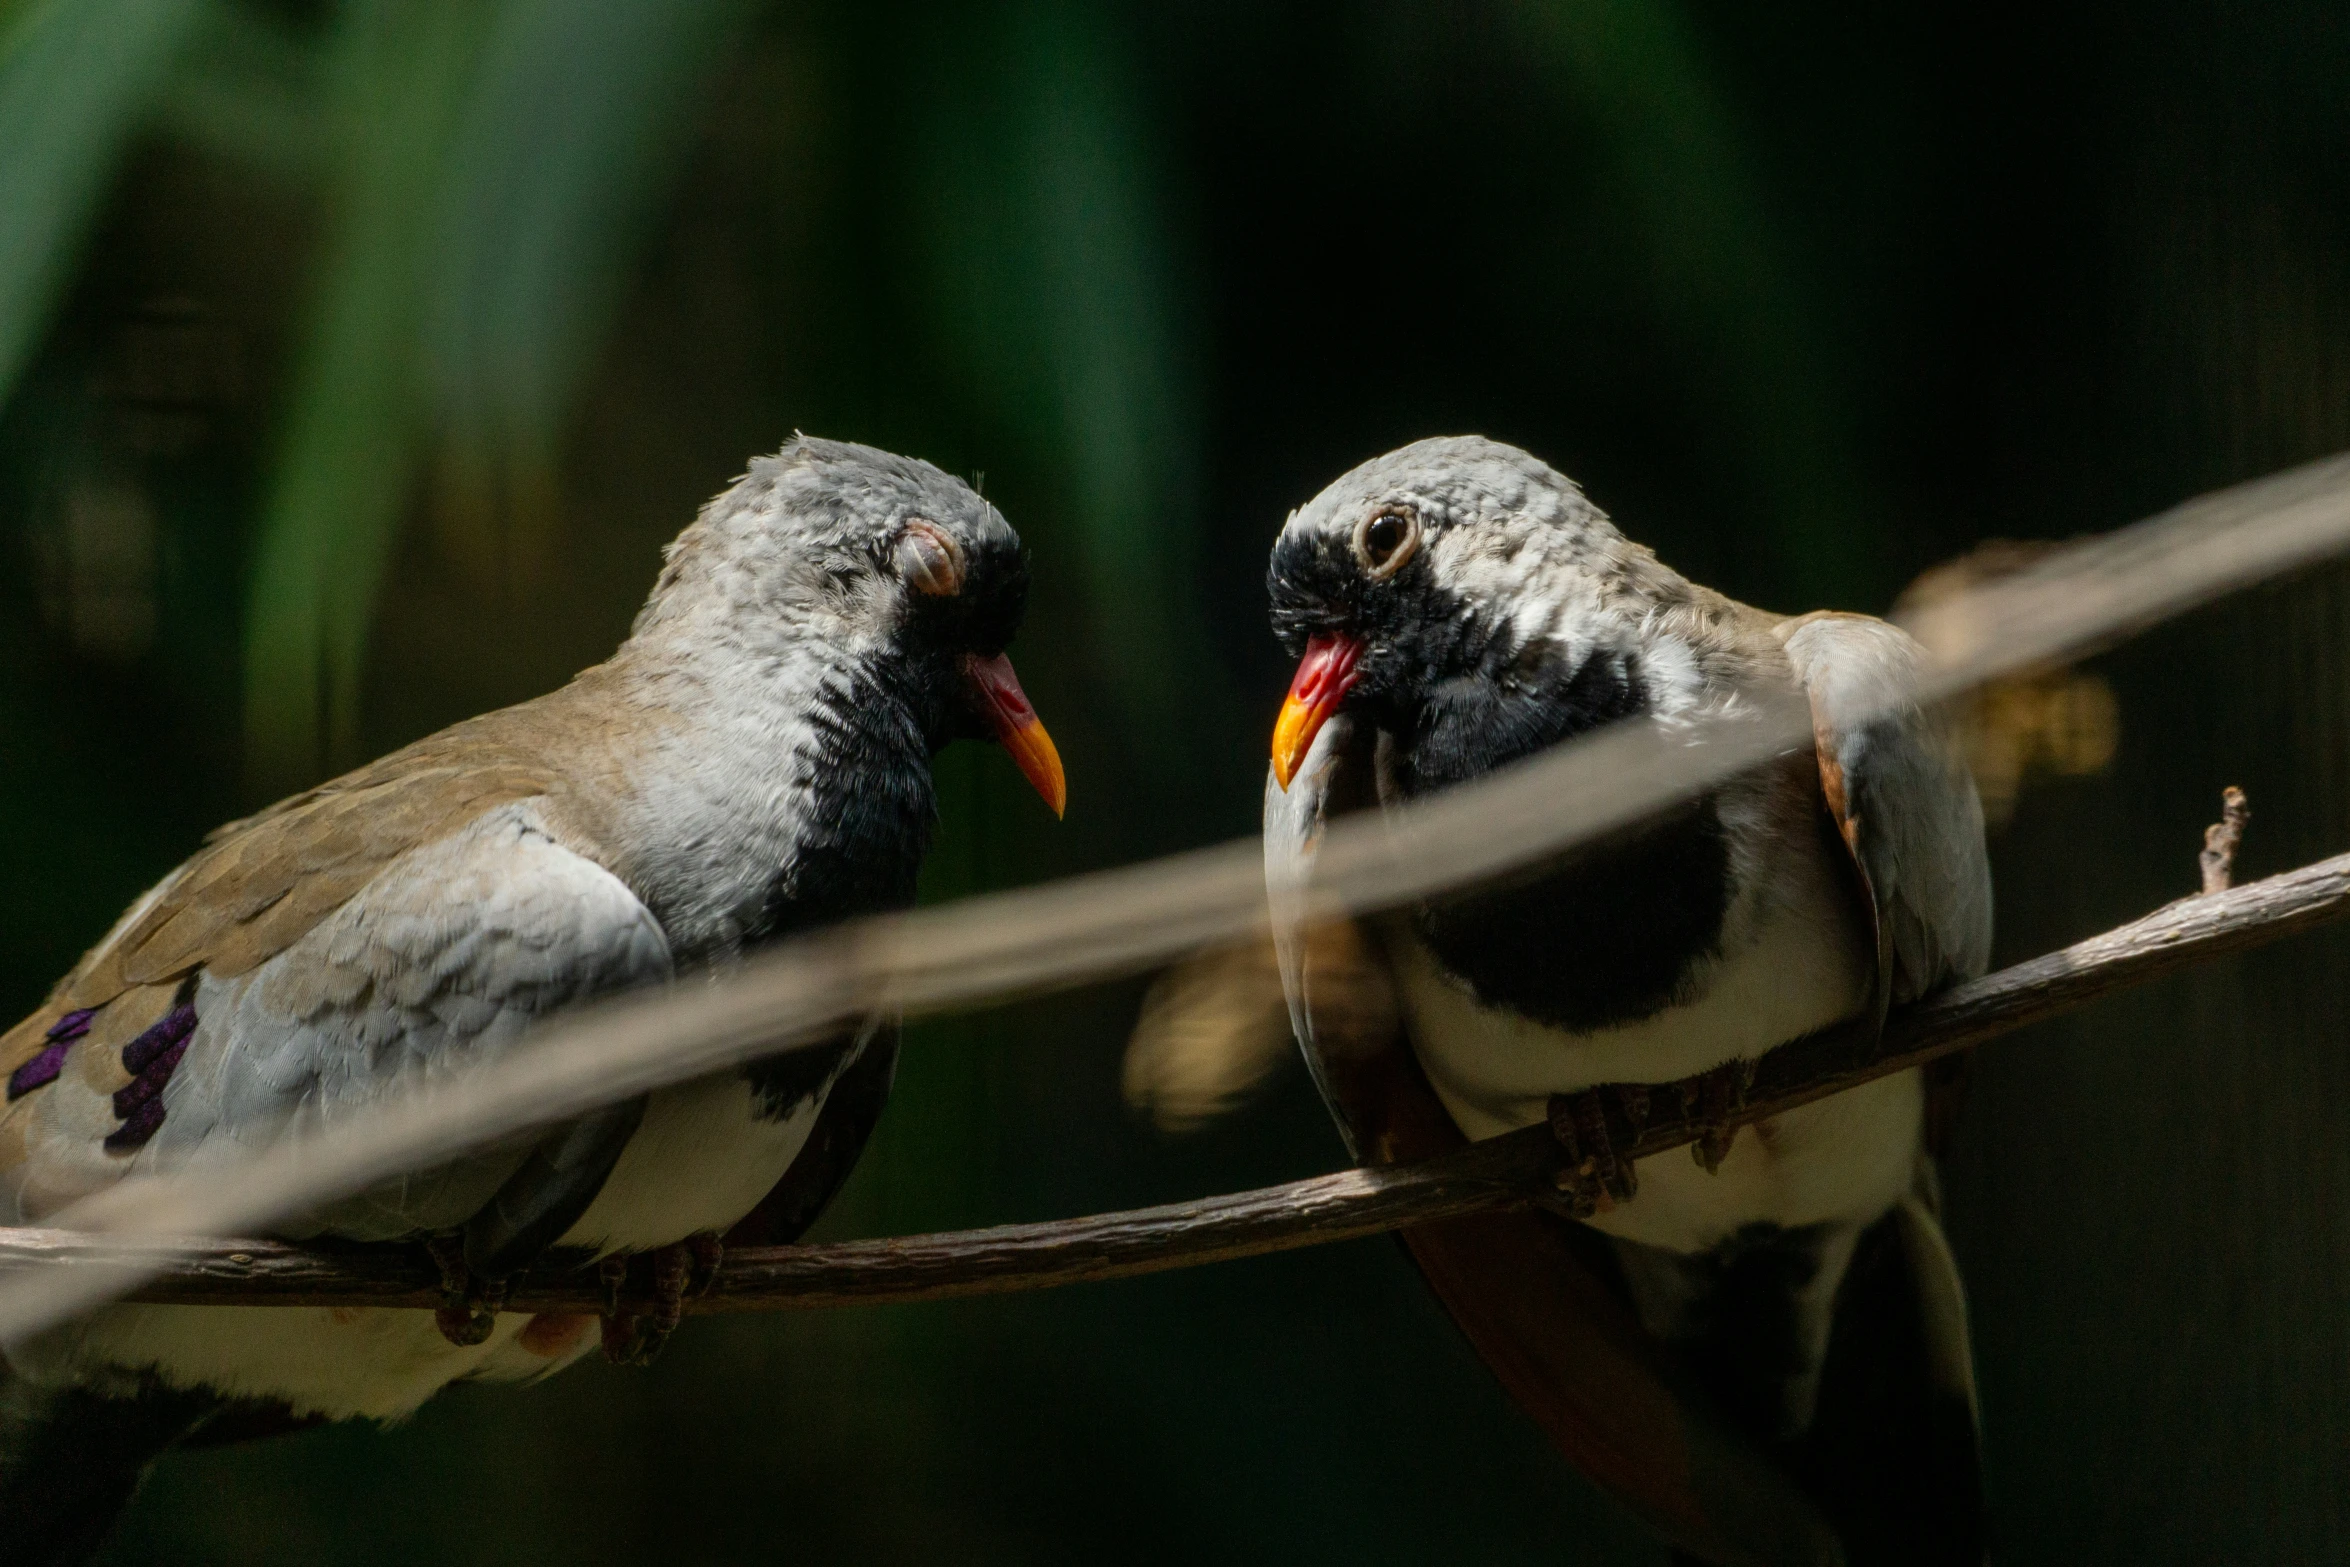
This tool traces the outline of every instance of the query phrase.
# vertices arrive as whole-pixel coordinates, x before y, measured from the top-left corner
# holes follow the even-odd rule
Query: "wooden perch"
[[[733,1251],[711,1292],[686,1303],[694,1312],[747,1311],[920,1300],[1012,1292],[1124,1277],[1343,1240],[1482,1209],[1551,1200],[1562,1157],[1548,1127],[1530,1128],[1416,1165],[1353,1170],[1250,1192],[1078,1219],[900,1238]],[[2350,915],[2350,854],[2260,881],[2172,904],[2128,925],[1961,986],[1894,1014],[1877,1042],[1837,1029],[1784,1045],[1759,1061],[1752,1089],[1730,1120],[1741,1125],[1969,1047],[2186,966],[2261,945]],[[440,1303],[436,1272],[419,1246],[292,1247],[267,1241],[196,1240],[133,1300],[190,1304],[430,1308]],[[101,1265],[139,1257],[147,1249],[127,1239],[46,1229],[0,1229],[0,1270]],[[594,1276],[574,1259],[558,1259],[515,1281],[508,1309],[592,1312],[598,1307]],[[1698,1130],[1673,1113],[1610,1129],[1635,1158],[1689,1144]],[[1678,1103],[1670,1085],[1646,1097],[1655,1105]]]

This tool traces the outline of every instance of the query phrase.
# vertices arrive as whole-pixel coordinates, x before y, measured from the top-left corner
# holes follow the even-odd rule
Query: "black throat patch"
[[[1581,1032],[1636,1021],[1672,1005],[1692,964],[1717,952],[1730,896],[1730,856],[1716,804],[1710,796],[1495,883],[1415,910],[1415,925],[1440,964],[1484,1002],[1553,1026]],[[1649,711],[1645,682],[1636,658],[1598,651],[1570,672],[1506,669],[1444,680],[1428,690],[1397,753],[1398,782],[1408,797],[1463,782],[1571,738]]]
[[[812,785],[787,863],[778,867],[755,940],[772,940],[855,917],[910,907],[937,813],[927,742],[910,711],[878,690],[862,703],[828,690],[806,715],[812,734],[802,753]]]
[[[1509,880],[1414,910],[1414,925],[1440,964],[1485,1003],[1570,1032],[1587,1032],[1648,1017],[1676,1002],[1691,964],[1716,953],[1729,898],[1729,851],[1716,808],[1710,798],[1682,806],[1663,819],[1580,848],[1570,856]]]

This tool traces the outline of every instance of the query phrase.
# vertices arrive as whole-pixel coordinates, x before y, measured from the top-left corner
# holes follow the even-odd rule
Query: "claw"
[[[623,1303],[630,1259],[627,1254],[612,1254],[598,1260],[598,1272],[600,1303],[600,1340],[605,1359],[614,1364],[641,1364],[637,1316]]]
[[[1756,1063],[1751,1060],[1737,1060],[1686,1081],[1680,1087],[1684,1112],[1699,1134],[1691,1146],[1694,1159],[1709,1174],[1716,1173],[1735,1140],[1737,1128],[1729,1123],[1734,1115],[1744,1108],[1756,1075]]]
[[[1569,1094],[1554,1095],[1549,1102],[1548,1121],[1565,1154],[1565,1164],[1554,1180],[1572,1215],[1587,1220],[1606,1208],[1632,1200],[1639,1187],[1632,1161],[1618,1154],[1607,1111],[1611,1100],[1635,1137],[1648,1117],[1648,1093],[1643,1087],[1608,1085]]]
[[[460,1347],[472,1347],[486,1342],[494,1330],[497,1313],[504,1303],[506,1288],[505,1280],[489,1281],[474,1278],[464,1261],[462,1236],[454,1231],[428,1237],[424,1243],[441,1276],[442,1304],[434,1311],[436,1327],[449,1342]]]
[[[707,1292],[714,1282],[724,1257],[718,1236],[705,1232],[673,1245],[657,1248],[649,1253],[651,1296],[648,1310],[635,1309],[622,1301],[630,1259],[624,1255],[609,1256],[600,1261],[602,1346],[607,1359],[617,1364],[649,1364],[682,1321],[684,1299]]]
[[[692,1260],[687,1293],[697,1297],[707,1294],[714,1286],[723,1264],[725,1249],[721,1236],[717,1232],[705,1231],[689,1236],[682,1244]]]
[[[621,1299],[626,1280],[629,1259],[627,1255],[617,1253],[598,1259],[600,1315],[608,1320],[622,1315]]]
[[[683,1301],[692,1267],[692,1259],[683,1245],[660,1248],[652,1254],[653,1308],[648,1319],[657,1338],[652,1348],[657,1349],[678,1326],[682,1320]]]

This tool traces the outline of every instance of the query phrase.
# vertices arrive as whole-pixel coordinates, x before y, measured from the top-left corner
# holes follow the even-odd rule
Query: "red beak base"
[[[1318,733],[1359,677],[1357,666],[1365,646],[1359,639],[1338,634],[1311,637],[1275,726],[1271,749],[1272,768],[1280,786],[1285,792]]]
[[[965,671],[982,711],[989,716],[997,738],[1058,819],[1064,814],[1066,799],[1065,775],[1055,745],[1023,692],[1008,656],[1000,654],[987,660],[971,654],[965,658]]]

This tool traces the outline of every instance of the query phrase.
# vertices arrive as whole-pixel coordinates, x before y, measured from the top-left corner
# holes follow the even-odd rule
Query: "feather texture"
[[[1971,778],[1946,726],[1921,709],[1914,696],[1923,649],[1900,628],[1867,616],[1817,612],[1777,628],[1813,709],[1824,796],[1848,845],[1868,877],[1887,948],[1884,1000],[1904,1004],[1956,980],[1979,976],[1990,963],[1992,896],[1982,813]]]
[[[1265,800],[1268,881],[1295,1030],[1359,1159],[1393,1159],[1544,1122],[1556,1095],[1696,1077],[1826,1028],[1869,1027],[1887,1008],[1984,969],[1990,944],[1990,885],[1974,788],[1938,722],[1914,700],[1918,646],[1886,623],[1842,614],[1783,621],[1685,581],[1619,533],[1571,482],[1524,452],[1474,437],[1408,446],[1346,474],[1291,518],[1273,552],[1274,626],[1296,645],[1347,643],[1354,682],[1283,791],[1276,771]],[[1699,1162],[1677,1153],[1648,1158],[1598,1211],[1576,1241],[1525,1215],[1410,1233],[1414,1257],[1480,1352],[1566,1453],[1705,1561],[1975,1562],[1982,1554],[1963,1302],[1929,1203],[1920,1075],[1908,1072],[1743,1128]],[[1725,783],[1690,805],[1498,882],[1372,922],[1402,1004],[1403,1049],[1334,1054],[1306,937],[1313,846],[1327,811],[1394,807],[1615,721],[1661,724],[1799,697],[1811,701],[1817,744]],[[1405,515],[1418,548],[1399,570],[1369,570],[1358,542],[1370,518]],[[1676,1490],[1693,1466],[1720,1484]]]
[[[800,437],[710,503],[677,542],[627,645],[555,693],[467,721],[226,827],[132,907],[35,1012],[0,1039],[0,1214],[35,1221],[136,1171],[193,1178],[283,1137],[322,1134],[375,1106],[515,1047],[536,1020],[595,997],[728,960],[751,942],[910,901],[934,812],[928,757],[951,740],[993,733],[961,683],[967,659],[998,659],[1018,622],[1027,583],[1018,540],[998,512],[939,470],[886,452]],[[641,1102],[521,1136],[322,1207],[283,1232],[377,1242],[464,1229],[471,1260],[494,1271],[521,1266],[550,1242],[619,1251],[665,1246],[767,1210],[770,1229],[797,1233],[838,1187],[887,1095],[895,1026],[877,1018],[827,1047],[654,1092]],[[502,1315],[484,1343],[453,1345],[425,1311],[286,1311],[117,1306],[8,1350],[15,1374],[45,1388],[185,1388],[328,1415],[399,1416],[454,1379],[540,1376],[591,1346],[576,1323]],[[965,566],[958,594],[917,593],[899,574],[897,541],[913,522],[951,540]]]

